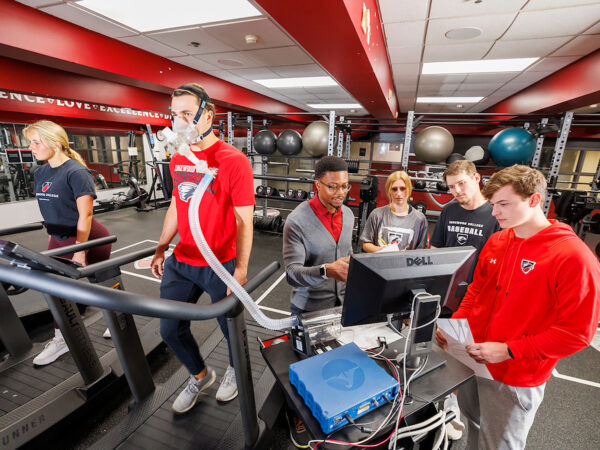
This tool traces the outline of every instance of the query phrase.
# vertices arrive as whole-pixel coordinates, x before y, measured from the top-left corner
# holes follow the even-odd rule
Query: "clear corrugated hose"
[[[203,235],[199,221],[199,216],[198,211],[203,195],[215,176],[206,166],[206,162],[198,160],[190,150],[181,152],[181,153],[202,170],[204,174],[190,201],[189,213],[188,217],[192,234],[195,242],[199,250],[207,262],[217,275],[231,290],[238,298],[257,322],[263,327],[272,330],[280,330],[292,327],[298,323],[297,316],[281,319],[273,319],[265,316],[250,296],[246,291],[223,266],[208,245]]]

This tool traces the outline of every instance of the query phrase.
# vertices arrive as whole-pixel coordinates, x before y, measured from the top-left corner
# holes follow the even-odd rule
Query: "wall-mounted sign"
[[[166,113],[142,110],[125,107],[93,103],[83,101],[45,96],[0,89],[0,111],[9,111],[33,114],[42,116],[46,115],[51,116],[68,117],[93,120],[108,121],[166,126],[170,126],[170,115]]]

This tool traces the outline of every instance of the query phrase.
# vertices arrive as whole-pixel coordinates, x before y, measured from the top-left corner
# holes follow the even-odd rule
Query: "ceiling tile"
[[[435,96],[440,95],[444,96],[453,94],[457,89],[459,85],[445,85],[440,87],[426,86],[419,86],[418,93],[419,96]]]
[[[454,29],[466,27],[476,27],[481,29],[482,33],[478,37],[470,39],[468,43],[483,42],[491,42],[499,38],[506,30],[514,19],[515,13],[511,14],[503,14],[491,16],[464,17],[430,20],[427,31],[426,45],[444,45],[450,44],[454,45],[465,44],[468,42],[448,39],[445,35],[446,32]]]
[[[419,82],[420,85],[431,85],[454,84],[459,84],[463,82],[466,78],[468,74],[429,74],[425,75],[421,75]]]
[[[306,64],[313,63],[313,60],[300,47],[294,46],[288,46],[286,47],[282,47],[240,52],[245,55],[261,63],[262,66],[269,67],[293,65]]]
[[[428,7],[429,6],[428,1],[400,0],[379,0],[379,5],[381,13],[381,20],[383,23],[402,22],[423,20],[427,19]]]
[[[553,53],[552,56],[584,56],[600,48],[600,34],[596,34],[592,35],[586,35],[578,36]]]
[[[203,30],[219,41],[237,50],[248,50],[275,47],[291,46],[295,43],[272,22],[266,18],[259,18],[261,19],[250,20],[224,24],[220,24],[208,26],[204,26]],[[254,44],[247,44],[244,37],[249,34],[253,34],[258,37],[258,41]]]
[[[395,82],[401,84],[409,84],[416,83],[419,77],[420,68],[420,64],[392,64],[392,68],[393,76]]]
[[[415,45],[422,45],[425,29],[425,21],[415,21],[413,22],[407,22],[387,24],[384,25],[387,47],[399,47]]]
[[[421,59],[422,49],[422,45],[411,45],[413,46],[395,47],[388,47],[389,54],[391,63],[420,63]]]
[[[64,20],[113,38],[137,35],[136,31],[116,24],[70,4],[62,4],[58,5],[41,8],[39,10]]]
[[[234,68],[230,69],[231,74],[232,73],[248,80],[265,79],[279,78],[279,76],[274,72],[267,68],[255,68],[233,69]]]
[[[173,57],[169,59],[180,64],[202,71],[213,70],[218,69],[219,67],[201,60],[192,56],[185,56],[181,57]]]
[[[468,74],[465,80],[465,83],[493,83],[506,82],[518,75],[518,72],[504,72],[502,73],[476,73]]]
[[[556,71],[570,64],[580,58],[579,56],[564,56],[560,57],[547,57],[536,63],[526,70],[529,72],[541,72]]]
[[[522,73],[509,82],[511,86],[528,86],[548,76],[553,73],[552,71],[544,72],[536,72],[529,71]]]
[[[220,52],[229,52],[235,50],[234,48],[221,42],[209,34],[203,29],[199,27],[193,27],[191,28],[171,31],[155,32],[145,34],[153,39],[168,45],[181,51],[187,54],[198,55]],[[196,42],[200,44],[197,48],[189,43]]]
[[[423,60],[425,62],[461,61],[472,60],[477,60],[482,59],[494,42],[482,42],[480,43],[457,44],[435,45],[426,45]]]
[[[249,68],[264,67],[265,64],[251,57],[248,52],[227,52],[223,53],[213,53],[201,55],[198,55],[198,58],[211,64],[217,68],[226,69],[234,69]]]
[[[594,4],[598,3],[598,0],[529,0],[528,4],[522,9],[527,11],[532,10],[543,10],[557,8],[563,8],[575,6],[580,5],[590,4]]]
[[[137,36],[133,36],[118,38],[121,41],[134,46],[163,57],[167,57],[184,56],[185,53],[174,49],[167,46],[142,35]]]
[[[595,4],[539,11],[521,12],[518,16],[510,28],[503,37],[503,39],[513,40],[522,39],[531,39],[561,36],[576,35],[578,34],[596,22],[600,16],[600,1]]]
[[[347,95],[346,91],[340,86],[324,86],[320,87],[305,87],[304,89],[308,92],[312,94],[319,95],[324,93],[328,94],[332,94],[334,93],[341,96]]]
[[[587,29],[584,33],[585,34],[600,34],[600,21],[594,25]]]
[[[484,59],[522,58],[537,57],[542,57],[551,53],[571,39],[569,36],[560,37],[539,39],[517,40],[503,40],[496,41],[490,51]]]
[[[414,94],[416,90],[416,86],[412,84],[407,85],[399,84],[395,84],[396,95],[399,97],[411,95],[415,95]]]
[[[38,8],[45,5],[55,4],[60,2],[60,0],[17,0],[17,2],[21,3],[34,8]]]
[[[482,16],[506,13],[511,13],[518,10],[527,3],[527,0],[512,0],[490,1],[485,1],[478,3],[462,0],[432,0],[430,18],[468,17],[469,16]]]

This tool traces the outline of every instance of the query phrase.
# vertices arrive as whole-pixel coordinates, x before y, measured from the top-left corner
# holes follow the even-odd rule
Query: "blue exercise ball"
[[[505,167],[511,166],[515,164],[528,164],[532,159],[535,153],[536,147],[536,142],[534,136],[526,130],[522,128],[509,128],[500,131],[492,138],[488,146],[489,151],[493,160],[497,165]]]

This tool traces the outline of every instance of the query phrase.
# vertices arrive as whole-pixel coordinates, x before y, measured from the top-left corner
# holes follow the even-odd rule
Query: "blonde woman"
[[[48,250],[110,235],[108,230],[93,218],[93,201],[96,197],[93,178],[80,155],[69,147],[67,132],[62,127],[51,121],[42,120],[28,126],[22,132],[29,142],[29,148],[36,160],[46,162],[34,172],[35,193],[49,238]],[[47,343],[43,351],[33,359],[33,364],[39,366],[50,364],[63,354],[68,352],[68,348],[55,321],[55,337]],[[111,245],[110,244],[63,256],[82,265],[103,261],[110,257]]]
[[[369,216],[361,236],[363,251],[368,252],[378,252],[388,245],[397,244],[400,250],[409,250],[426,247],[427,239],[427,221],[424,214],[409,205],[409,201],[412,191],[411,179],[405,171],[396,171],[387,178],[385,188],[389,201],[388,205],[375,209]]]

